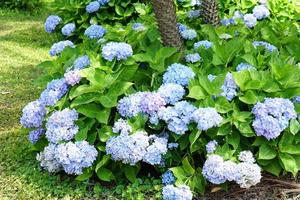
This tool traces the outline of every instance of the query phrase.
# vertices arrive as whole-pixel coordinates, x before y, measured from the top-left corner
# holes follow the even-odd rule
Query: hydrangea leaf
[[[264,144],[260,146],[259,150],[259,154],[258,158],[261,159],[266,160],[270,160],[275,158],[277,154],[275,150],[270,146],[268,144]]]

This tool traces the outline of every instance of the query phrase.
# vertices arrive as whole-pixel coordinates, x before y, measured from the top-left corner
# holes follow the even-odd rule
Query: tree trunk
[[[219,12],[217,0],[203,0],[201,4],[202,12],[202,16],[205,23],[215,25],[215,26],[220,24]]]
[[[183,42],[181,37],[177,26],[176,13],[175,6],[173,0],[151,0],[152,4],[161,35],[163,43],[166,46],[175,47],[179,49],[180,51],[183,47]]]

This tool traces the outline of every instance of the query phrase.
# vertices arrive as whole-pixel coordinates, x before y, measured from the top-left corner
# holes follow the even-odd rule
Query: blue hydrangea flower
[[[63,27],[61,31],[63,35],[68,36],[69,36],[75,31],[76,27],[75,23],[69,23],[67,24]]]
[[[179,147],[179,144],[177,143],[169,143],[168,145],[168,149],[173,150],[171,149],[175,149]]]
[[[22,116],[20,120],[20,124],[21,123],[23,127],[30,128],[37,128],[41,126],[43,121],[46,114],[46,110],[45,105],[38,100],[31,102],[24,107],[22,111]]]
[[[233,17],[231,17],[235,20],[239,19],[243,19],[244,16],[242,12],[238,11],[235,11]]]
[[[239,177],[237,168],[237,164],[235,162],[229,160],[225,161],[224,162],[222,168],[223,166],[223,172],[225,177],[227,181],[233,181],[237,180],[237,177]]]
[[[162,191],[163,199],[164,200],[192,200],[193,196],[191,191],[189,187],[185,185],[181,185],[177,187],[176,187],[172,185],[167,185],[163,187],[163,193]]]
[[[96,0],[99,2],[100,6],[103,6],[109,3],[110,0]]]
[[[255,163],[255,159],[252,152],[250,151],[243,151],[241,152],[240,153],[238,158],[241,162],[254,163]]]
[[[195,30],[191,29],[187,29],[187,30],[180,32],[181,35],[183,39],[190,40],[192,40],[196,38],[197,36],[197,32]]]
[[[90,65],[90,60],[88,56],[87,55],[83,55],[85,56],[82,56],[78,58],[74,61],[74,68],[80,70],[80,69],[84,69],[86,67]]]
[[[66,79],[57,79],[55,80],[54,80],[49,83],[48,84],[46,89],[41,93],[40,100],[44,105],[51,106],[55,105],[67,92],[68,90],[68,86],[65,80]]]
[[[216,110],[215,108],[198,108],[192,115],[193,121],[197,123],[197,128],[200,130],[205,131],[213,127],[215,127],[219,126],[222,122],[223,119]]]
[[[254,41],[253,44],[254,47],[258,47],[262,46],[263,47],[270,52],[272,52],[277,51],[277,47],[276,47],[273,45],[264,41]]]
[[[300,104],[300,95],[296,97],[292,100],[296,103],[299,104]]]
[[[167,153],[168,149],[168,140],[167,138],[159,137],[153,137],[155,138],[150,138],[150,145],[147,147],[146,152],[143,158],[143,161],[149,164],[154,165],[158,165],[162,163],[163,161],[163,155],[165,155]]]
[[[223,168],[224,161],[222,157],[217,155],[209,155],[207,159],[204,164],[202,171],[203,176],[210,182],[214,184],[221,184],[226,182],[226,178],[224,172],[224,166]]]
[[[201,0],[191,0],[191,6],[201,6],[201,2],[202,4]]]
[[[115,122],[113,127],[112,130],[114,133],[127,134],[127,135],[132,132],[132,128],[128,123],[127,121],[123,119],[119,119],[119,120]]]
[[[79,175],[83,173],[83,169],[89,167],[91,167],[93,163],[96,159],[98,153],[94,146],[89,145],[89,143],[85,141],[81,141],[79,142],[69,142],[65,144],[60,144],[56,147],[55,154],[55,158],[60,164],[63,168],[66,173],[71,174]]]
[[[72,86],[73,86],[79,83],[81,79],[82,78],[80,74],[80,70],[74,69],[76,70],[72,70],[65,73],[64,76],[66,83]]]
[[[128,44],[123,42],[108,42],[102,49],[102,55],[104,59],[109,61],[113,61],[113,59],[117,59],[118,61],[122,60],[126,60],[128,57],[132,56],[133,52],[131,45]]]
[[[162,183],[165,185],[173,185],[175,183],[176,179],[174,176],[172,171],[169,170],[167,171],[163,174],[162,175]]]
[[[210,74],[208,76],[209,81],[212,82],[217,76]]]
[[[56,155],[56,150],[57,146],[56,144],[52,144],[50,143],[49,145],[45,147],[43,151],[38,154],[37,155],[36,159],[40,162],[40,166],[44,169],[51,173],[53,173],[58,172],[62,170],[62,168],[61,164],[57,161],[55,157]]]
[[[237,164],[237,172],[236,183],[240,185],[241,188],[249,188],[259,183],[262,177],[261,175],[261,171],[260,167],[256,164],[247,162],[244,162]]]
[[[238,71],[249,70],[255,70],[257,69],[253,66],[247,63],[241,63],[236,67],[236,71],[237,71],[240,72]]]
[[[91,39],[101,39],[104,35],[106,32],[106,28],[105,30],[102,26],[94,24],[92,25],[85,30],[84,35]]]
[[[179,32],[182,32],[188,30],[188,27],[186,25],[179,23],[177,23],[177,25]]]
[[[132,30],[139,32],[140,31],[144,31],[146,29],[144,25],[141,23],[134,23],[132,26]]]
[[[86,11],[89,13],[92,13],[97,12],[100,8],[100,3],[97,1],[92,1],[94,2],[90,2],[86,7]]]
[[[140,104],[145,92],[138,92],[136,93],[131,95],[127,97],[125,97],[120,100],[119,101],[117,107],[119,113],[122,117],[126,117],[131,118],[137,116],[141,111]]]
[[[151,92],[145,92],[143,96],[141,101],[140,104],[141,111],[145,114],[151,115],[155,114],[158,110],[166,105],[166,103],[164,99],[160,94],[161,93]]]
[[[266,18],[270,15],[270,13],[268,9],[265,5],[258,5],[254,7],[253,11],[253,15],[259,20]]]
[[[147,151],[147,147],[149,146],[149,139],[146,132],[138,131],[140,132],[137,132],[132,135],[122,134],[118,136],[112,137],[106,142],[106,153],[111,156],[112,160],[116,161],[120,161],[125,164],[136,165],[136,163],[142,160]]]
[[[221,24],[224,26],[235,25],[236,23],[236,21],[232,18],[228,18],[230,19],[223,19],[221,20]]]
[[[60,54],[66,47],[75,48],[75,46],[71,41],[67,40],[65,41],[61,41],[57,43],[54,43],[51,48],[49,54],[52,56],[56,56]]]
[[[201,60],[201,56],[197,53],[193,53],[195,54],[189,54],[185,56],[186,63],[187,62],[192,63],[195,63]]]
[[[203,40],[203,41],[196,42],[194,45],[194,49],[198,49],[200,47],[205,47],[203,48],[208,49],[212,47],[213,45],[213,43],[207,40]]]
[[[249,28],[253,28],[257,23],[257,21],[256,17],[252,14],[245,14],[244,17],[244,21],[245,25]]]
[[[231,73],[227,73],[225,79],[224,83],[221,88],[222,89],[222,93],[219,95],[226,97],[226,98],[228,101],[232,101],[233,99],[237,94],[238,89],[239,89],[233,78],[233,75]]]
[[[201,11],[199,10],[189,10],[191,11],[187,12],[187,17],[191,19],[192,19],[200,17],[201,13]]]
[[[51,33],[55,31],[55,29],[57,26],[62,20],[59,16],[54,15],[50,15],[46,20],[44,25],[45,27],[45,31],[49,33]]]
[[[54,112],[49,118],[46,124],[46,128],[47,130],[45,134],[47,139],[52,143],[58,143],[62,141],[69,141],[74,138],[74,137],[79,130],[79,127],[74,123],[78,118],[78,114],[75,109],[71,110],[67,108],[65,110],[59,111]]]
[[[31,131],[28,136],[28,140],[33,144],[34,144],[40,139],[42,135],[44,135],[46,131],[44,130],[46,129],[40,128],[39,129]]]
[[[206,149],[207,153],[213,153],[216,149],[218,145],[217,141],[213,140],[209,142],[206,144]]]
[[[164,84],[169,83],[173,83],[178,84],[183,86],[187,86],[189,83],[189,81],[195,77],[195,74],[192,69],[184,65],[177,63],[175,63],[168,67],[167,70],[163,76],[163,82]]]
[[[180,85],[172,83],[167,83],[169,84],[163,84],[158,90],[158,92],[163,99],[164,99],[167,104],[171,104],[173,105],[177,102],[181,100],[185,94],[185,92],[184,88]]]

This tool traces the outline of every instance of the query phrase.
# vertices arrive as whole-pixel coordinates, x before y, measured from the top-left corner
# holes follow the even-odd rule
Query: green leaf
[[[190,176],[194,174],[195,173],[195,169],[193,168],[189,162],[188,157],[185,157],[182,162],[184,171]]]
[[[205,98],[206,97],[205,92],[202,88],[201,86],[195,85],[196,86],[192,86],[189,90],[189,93],[187,97],[192,98],[197,100],[201,100]]]
[[[112,132],[112,128],[109,126],[103,126],[100,130],[99,128],[98,135],[98,136],[101,142],[105,142],[110,138],[116,135],[116,134]]]
[[[98,176],[100,180],[109,182],[110,181],[114,179],[113,173],[109,170],[107,168],[101,167],[103,168],[100,168],[96,171],[97,175]]]
[[[124,172],[126,177],[130,182],[134,183],[136,181],[138,172],[139,172],[139,168],[136,166],[132,166],[126,165],[124,169]]]
[[[84,126],[80,126],[80,130],[79,131],[75,136],[75,140],[78,141],[82,141],[87,139],[87,136],[88,132],[92,127],[95,123],[96,121],[94,119],[90,119],[84,122]]]
[[[276,159],[277,160],[272,160],[271,163],[270,163],[262,168],[265,168],[263,169],[270,173],[276,176],[279,176],[282,170],[282,168],[278,160]]]
[[[101,123],[107,124],[110,114],[110,109],[106,109],[96,104],[86,104],[88,105],[83,105],[79,106],[76,110],[80,113],[90,118],[95,118]]]
[[[97,171],[101,168],[106,166],[110,160],[110,156],[108,155],[104,155],[101,160],[101,161],[97,163],[95,170],[96,171]]]
[[[295,119],[293,119],[292,121],[291,119],[290,126],[290,132],[294,135],[295,135],[299,132],[300,128],[300,126],[299,122]]]
[[[199,150],[200,146],[195,144],[198,144],[196,143],[199,138],[201,134],[201,131],[195,130],[189,135],[190,146],[190,150],[192,154],[194,152],[198,150]]]
[[[277,154],[275,149],[272,148],[272,147],[267,144],[262,144],[264,145],[260,146],[259,150],[259,154],[258,158],[261,159],[266,160],[270,160],[275,158]]]
[[[75,178],[75,180],[79,181],[83,181],[87,180],[92,177],[93,173],[93,169],[92,171],[90,168],[88,168],[84,170],[83,174],[80,175]]]
[[[297,163],[296,162],[293,156],[290,155],[285,153],[280,153],[279,155],[280,161],[281,161],[283,165],[285,170],[292,173],[295,177],[298,171]]]
[[[262,101],[264,97],[265,96],[260,96],[256,94],[253,90],[248,90],[244,95],[239,97],[239,99],[243,102],[247,104],[256,104],[258,102]]]
[[[236,132],[231,133],[233,134],[227,135],[227,136],[226,140],[228,144],[232,145],[234,149],[234,150],[238,149],[240,142],[240,135]]]
[[[230,134],[232,132],[232,128],[231,124],[226,124],[222,125],[221,127],[219,127],[217,135],[220,136],[224,136]]]

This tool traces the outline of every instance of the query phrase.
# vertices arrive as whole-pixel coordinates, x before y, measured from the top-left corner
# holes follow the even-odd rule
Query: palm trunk
[[[205,23],[215,25],[215,26],[220,24],[219,12],[217,0],[203,0],[201,4],[202,12],[202,16]]]
[[[183,47],[183,42],[181,37],[177,26],[176,13],[175,6],[173,0],[151,0],[152,4],[161,35],[162,40],[164,45],[166,46],[175,47],[179,49],[180,51]]]

